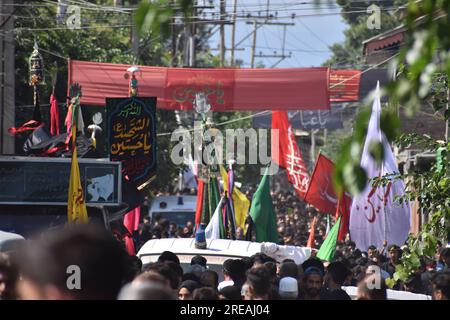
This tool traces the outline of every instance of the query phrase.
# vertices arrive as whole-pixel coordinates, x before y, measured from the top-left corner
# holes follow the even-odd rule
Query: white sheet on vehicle
[[[432,300],[432,297],[428,295],[411,293],[411,292],[400,291],[388,289],[387,292],[387,296],[388,300]],[[353,286],[345,286],[341,288],[347,292],[347,293],[353,300],[356,299],[357,293],[357,287]]]

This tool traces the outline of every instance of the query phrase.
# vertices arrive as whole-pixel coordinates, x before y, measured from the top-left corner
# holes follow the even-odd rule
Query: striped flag
[[[232,192],[232,197],[234,210],[234,214],[236,226],[245,231],[245,222],[248,215],[249,210],[250,206],[250,202],[247,198],[237,187],[233,187]],[[223,183],[223,187],[225,194],[228,190],[228,174],[225,168],[221,164],[220,170]]]

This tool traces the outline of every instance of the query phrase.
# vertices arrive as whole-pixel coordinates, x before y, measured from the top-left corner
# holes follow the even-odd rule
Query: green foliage
[[[333,174],[335,190],[342,193],[344,189],[353,194],[357,194],[365,188],[367,177],[365,171],[360,166],[360,160],[364,144],[364,140],[367,130],[367,126],[370,116],[372,110],[368,107],[364,107],[358,114],[355,121],[354,132],[352,136],[345,140],[341,147],[341,153],[337,156],[335,169]]]
[[[405,281],[413,274],[418,271],[420,264],[420,258],[426,257],[433,258],[435,254],[436,250],[437,241],[440,240],[444,243],[450,241],[450,196],[450,142],[444,143],[440,143],[433,140],[426,136],[420,136],[416,134],[402,135],[396,143],[401,149],[411,144],[428,146],[425,148],[433,151],[440,150],[440,163],[436,162],[429,171],[423,172],[410,172],[404,175],[386,176],[379,179],[375,179],[378,183],[385,184],[392,179],[401,179],[406,182],[406,191],[405,195],[397,200],[401,202],[406,201],[418,201],[419,206],[430,218],[417,235],[410,235],[407,242],[409,247],[404,252],[401,258],[401,264],[397,265],[393,280],[398,280]]]
[[[341,66],[356,67],[361,64],[364,64],[363,49],[363,41],[398,26],[400,22],[395,14],[396,8],[408,2],[404,0],[381,1],[379,2],[369,1],[340,0],[336,2],[342,7],[342,16],[349,25],[348,29],[344,31],[345,39],[343,43],[335,44],[329,47],[333,53],[332,57],[323,64],[337,67]],[[380,29],[369,29],[367,26],[367,21],[370,15],[366,13],[366,9],[374,3],[381,8],[380,17],[381,21],[380,25]]]
[[[176,0],[174,1],[160,0],[154,1],[141,1],[135,14],[134,19],[140,33],[151,31],[155,34],[162,34],[163,37],[168,37],[170,33],[172,19],[177,13],[182,13],[184,19],[188,20],[190,19],[193,2],[192,0]]]
[[[55,93],[58,101],[64,103],[67,91],[67,62],[65,58],[88,61],[159,66],[171,66],[173,59],[170,48],[171,43],[162,33],[162,29],[154,28],[158,23],[148,23],[140,29],[139,50],[139,59],[134,58],[131,48],[131,39],[133,19],[139,19],[128,13],[104,10],[89,10],[81,6],[81,29],[68,29],[65,20],[56,21],[56,6],[18,6],[15,13],[18,17],[15,22],[16,32],[15,38],[16,48],[16,105],[33,105],[33,90],[28,84],[28,58],[33,50],[34,41],[37,40],[44,62],[45,84],[40,86],[41,108],[44,119],[48,119],[48,100],[51,92],[54,75],[57,71],[58,77]],[[169,136],[158,136],[158,173],[156,178],[145,190],[148,194],[167,189],[177,177],[180,168],[171,163],[170,154],[173,145]],[[157,109],[157,132],[170,132],[177,127],[173,111]],[[219,64],[204,43],[197,43],[197,64],[203,67],[212,67]],[[105,120],[104,107],[96,106],[82,106],[84,121],[89,124],[94,113],[102,111]],[[17,113],[17,124],[22,124],[31,118],[33,108],[21,107]],[[97,139],[97,149],[103,157],[107,155],[105,136],[101,134]],[[176,7],[178,13],[189,12],[189,1],[177,1]],[[21,150],[26,135],[16,139],[17,150]],[[61,125],[64,131],[63,120],[67,109],[63,105],[60,109]],[[98,0],[97,5],[112,6],[112,0]],[[167,25],[171,22],[165,16],[158,19]],[[202,27],[198,27],[197,31],[200,36],[206,31]],[[169,8],[166,2],[158,10]],[[149,2],[142,1],[141,5]],[[55,63],[59,64],[57,70]]]

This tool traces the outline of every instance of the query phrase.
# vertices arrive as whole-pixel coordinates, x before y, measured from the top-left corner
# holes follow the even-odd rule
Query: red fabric
[[[132,210],[131,210],[125,214],[123,223],[126,228],[130,234],[125,235],[125,245],[127,253],[132,256],[136,254],[134,243],[134,241],[131,235],[137,230],[139,229],[140,213],[140,206],[139,206]]]
[[[314,217],[312,220],[310,230],[310,234],[307,243],[306,247],[314,248],[315,240],[315,226],[317,221],[317,217]]]
[[[331,215],[335,215],[336,219],[342,214],[341,222],[339,231],[338,240],[344,240],[346,233],[348,233],[349,215],[352,199],[346,193],[340,200],[334,191],[333,182],[333,177],[334,163],[322,154],[319,154],[310,182],[307,193],[305,197],[305,201],[312,205],[320,211]]]
[[[71,132],[72,117],[73,111],[73,107],[71,103],[68,108],[68,109],[65,120],[65,124],[67,129],[67,133]]]
[[[338,201],[338,197],[334,191],[333,180],[334,163],[322,154],[319,154],[310,182],[307,193],[304,200],[315,207],[321,212],[333,215],[335,214]],[[346,203],[349,209],[351,198],[346,195]]]
[[[139,206],[134,209],[126,213],[124,217],[124,225],[130,233],[131,235],[135,231],[139,229],[139,225],[141,209],[140,206]]]
[[[58,135],[60,134],[59,121],[59,111],[57,102],[56,97],[52,94],[51,93],[50,100],[50,131],[51,135]]]
[[[359,99],[360,80],[361,76],[361,70],[330,70],[330,101],[335,102],[345,102],[358,101]]]
[[[213,110],[218,111],[284,110],[315,109],[329,109],[329,68],[255,69],[207,69],[173,68],[139,66],[142,72],[136,74],[140,96],[154,96],[158,97],[157,108],[187,110],[192,109],[192,102],[196,91],[201,90],[207,94]],[[68,85],[78,82],[83,88],[81,103],[87,105],[97,105],[104,106],[106,97],[121,97],[128,96],[129,83],[124,76],[129,65],[69,60],[69,70]]]
[[[272,159],[281,167],[285,168],[288,179],[293,186],[300,198],[304,199],[309,183],[309,175],[303,160],[295,138],[294,133],[288,119],[287,113],[284,111],[274,111],[272,114],[272,131],[278,129],[279,135],[279,144],[278,149],[274,148],[272,150]]]
[[[339,211],[342,216],[338,235],[338,240],[342,241],[345,240],[345,236],[349,231],[349,221],[350,209],[351,199],[349,202],[349,197],[345,196],[344,196],[340,202],[339,200]],[[336,219],[338,218],[339,214],[338,212],[336,215]]]
[[[14,127],[8,129],[8,132],[13,135],[15,135],[15,134],[27,131],[33,131],[44,126],[44,123],[39,122],[34,120],[30,120],[18,128],[14,128]]]
[[[128,255],[133,256],[136,254],[133,238],[128,235],[126,235],[124,241],[125,239],[125,248]]]
[[[202,209],[203,199],[204,187],[205,185],[203,180],[201,179],[198,180],[197,199],[196,207],[195,222],[196,226],[200,226],[201,221]]]

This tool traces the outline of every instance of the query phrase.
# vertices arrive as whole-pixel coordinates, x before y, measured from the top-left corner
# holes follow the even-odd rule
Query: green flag
[[[201,215],[201,223],[208,225],[213,215],[220,200],[220,194],[219,190],[217,177],[213,176],[204,184],[204,191],[202,200]]]
[[[268,168],[261,181],[253,197],[250,210],[250,215],[254,223],[256,231],[256,242],[271,242],[278,243],[278,235],[276,221],[276,217],[273,206],[270,191],[269,175],[267,175]]]
[[[209,213],[208,222],[212,217],[220,201],[220,194],[218,182],[217,177],[213,176],[214,177],[210,177],[208,187],[209,207]]]
[[[323,243],[320,248],[316,256],[322,260],[329,261],[333,259],[335,252],[336,248],[336,244],[338,236],[340,223],[341,219],[340,215],[338,219],[336,222],[328,234],[328,235]]]

